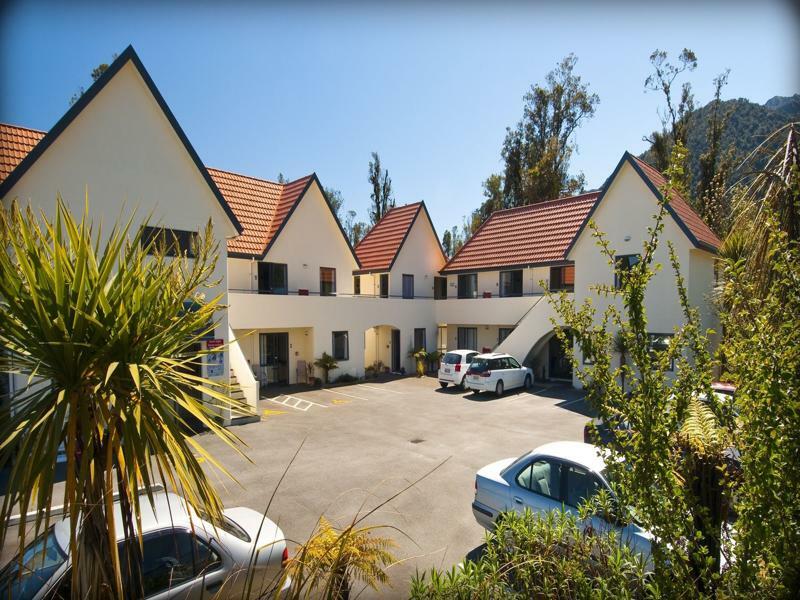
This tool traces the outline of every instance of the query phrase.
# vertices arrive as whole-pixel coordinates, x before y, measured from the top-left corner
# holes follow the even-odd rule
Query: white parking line
[[[328,408],[328,406],[304,399],[288,395],[284,395],[282,401],[274,398],[269,398],[268,400],[281,405],[305,412],[312,406],[317,406],[323,408]]]
[[[585,395],[581,397],[577,398],[570,401],[565,402],[558,405],[560,407],[562,407],[570,405],[576,403],[585,399]]]
[[[336,394],[353,398],[361,400],[369,401],[369,399],[367,398],[362,397],[353,395],[338,391],[339,390],[331,390],[323,388],[322,388],[318,391],[324,391],[332,394]]]
[[[384,391],[400,395],[404,395],[407,393],[405,392],[400,392],[393,390],[372,386],[365,384],[361,384],[357,387],[360,387],[367,388],[379,391]]]

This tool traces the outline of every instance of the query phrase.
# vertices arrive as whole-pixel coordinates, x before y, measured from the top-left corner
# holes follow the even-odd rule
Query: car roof
[[[479,354],[474,358],[493,358],[506,357],[510,357],[512,356],[506,353],[497,353],[491,352],[493,353],[487,353]]]
[[[533,450],[529,455],[544,455],[566,460],[575,463],[595,472],[602,472],[605,468],[605,461],[603,457],[602,451],[599,447],[581,442],[571,441],[558,441],[542,445]]]
[[[140,496],[140,508],[142,528],[142,532],[146,533],[168,527],[191,527],[205,529],[203,522],[194,512],[190,513],[187,503],[178,495],[165,492],[158,492],[153,494],[153,506],[145,495]],[[59,544],[64,548],[69,547],[69,519],[66,518],[55,524],[54,533]],[[118,539],[122,539],[124,535],[121,513],[119,502],[115,502],[114,514]]]
[[[477,353],[477,351],[473,350],[468,350],[458,349],[456,350],[449,350],[445,353],[448,354],[455,354],[466,355],[472,353]]]

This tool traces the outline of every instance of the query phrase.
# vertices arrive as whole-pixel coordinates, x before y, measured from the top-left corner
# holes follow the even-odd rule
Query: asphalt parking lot
[[[475,471],[491,461],[520,454],[551,440],[582,440],[582,429],[588,413],[580,392],[565,385],[535,384],[530,391],[510,391],[501,398],[439,388],[436,379],[411,377],[380,383],[370,382],[326,389],[291,391],[260,401],[262,421],[233,429],[246,444],[247,461],[207,434],[198,438],[237,478],[238,484],[215,473],[225,506],[243,505],[263,511],[294,454],[300,449],[270,505],[268,516],[279,524],[288,538],[298,541],[307,540],[321,514],[340,526],[388,499],[428,472],[432,473],[365,520],[364,524],[392,525],[406,534],[385,530],[399,543],[394,553],[402,561],[390,569],[393,587],[382,591],[382,597],[404,597],[412,573],[435,566],[449,568],[482,543],[484,532],[471,515]]]

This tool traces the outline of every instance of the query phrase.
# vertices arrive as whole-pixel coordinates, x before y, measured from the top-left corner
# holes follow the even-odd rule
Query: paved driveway
[[[303,445],[273,500],[267,515],[279,523],[288,538],[300,541],[307,539],[321,514],[341,525],[379,504],[435,468],[433,473],[368,518],[364,523],[394,525],[409,537],[387,530],[398,542],[397,557],[405,560],[391,569],[393,588],[383,592],[384,597],[405,596],[412,573],[435,566],[450,567],[483,542],[484,531],[475,522],[471,512],[475,470],[496,459],[519,455],[549,440],[581,440],[587,412],[580,392],[566,386],[535,385],[530,392],[508,392],[503,398],[438,389],[437,380],[425,377],[295,392],[260,401],[263,421],[233,429],[247,445],[248,462],[207,434],[199,440],[237,476],[238,484],[219,476],[219,486],[226,506],[245,505],[262,511],[296,450]]]

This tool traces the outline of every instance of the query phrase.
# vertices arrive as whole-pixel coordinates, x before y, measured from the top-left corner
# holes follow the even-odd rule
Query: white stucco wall
[[[320,267],[331,267],[336,269],[336,293],[353,294],[353,270],[357,268],[356,262],[318,186],[315,181],[298,204],[265,257],[263,261],[287,264],[289,290],[308,289],[311,293],[320,292]],[[257,289],[257,279],[252,285]]]
[[[702,302],[701,289],[709,289],[707,279],[710,272],[713,282],[713,261],[708,253],[696,250],[670,214],[665,214],[664,229],[654,258],[660,269],[650,281],[645,298],[649,332],[655,333],[672,333],[683,321],[675,280],[675,275],[670,264],[667,241],[671,241],[675,248],[682,274],[695,293],[690,292],[691,302]],[[592,217],[617,255],[642,254],[642,244],[658,210],[657,198],[627,162],[620,170]],[[575,288],[575,300],[580,303],[590,296],[598,317],[613,299],[602,297],[590,291],[590,286],[599,284],[614,285],[613,269],[600,251],[588,225],[577,240],[568,257],[576,263]],[[573,382],[578,385],[577,376]],[[580,351],[576,350],[580,361]]]
[[[421,209],[400,251],[390,272],[390,295],[395,296],[402,296],[402,288],[403,274],[409,274],[414,276],[414,296],[424,298],[433,298],[434,292],[434,277],[438,275],[438,271],[444,266],[446,259],[443,255],[434,231],[423,209]]]
[[[226,255],[225,239],[234,235],[235,229],[169,122],[132,63],[128,62],[90,102],[16,183],[2,200],[6,206],[15,198],[53,217],[56,199],[59,194],[75,216],[80,217],[88,193],[90,215],[96,227],[102,226],[104,232],[109,232],[114,223],[134,217],[131,225],[135,229],[149,216],[151,224],[191,231],[201,231],[210,219],[219,245],[219,258],[213,278],[222,282],[208,294],[221,294],[223,304],[227,304]],[[214,337],[228,340],[228,314],[224,312]],[[226,353],[223,374],[228,380],[228,358]]]

